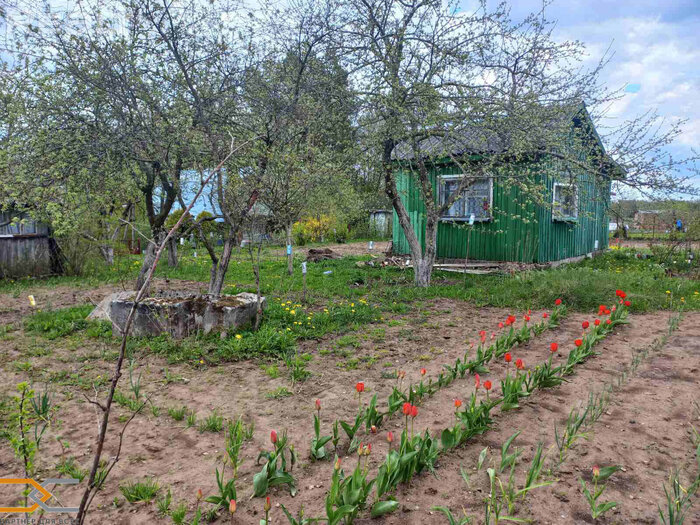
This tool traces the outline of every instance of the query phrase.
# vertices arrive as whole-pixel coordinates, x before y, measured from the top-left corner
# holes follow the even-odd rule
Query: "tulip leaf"
[[[600,468],[600,472],[597,477],[598,481],[603,481],[609,478],[613,474],[621,469],[621,467],[616,465],[605,467]]]
[[[442,444],[445,449],[452,449],[455,445],[454,432],[447,428],[443,430],[441,436],[441,440]]]
[[[382,516],[393,512],[397,509],[399,505],[398,501],[391,500],[387,501],[380,501],[376,503],[372,506],[371,513],[371,517],[374,518]]]
[[[260,497],[264,496],[267,492],[268,486],[268,482],[265,468],[264,470],[254,476],[253,480],[254,490],[254,497]]]

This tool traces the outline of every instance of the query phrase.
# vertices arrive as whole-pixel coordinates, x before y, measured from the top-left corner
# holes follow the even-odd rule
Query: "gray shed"
[[[391,237],[392,231],[392,222],[393,214],[392,210],[386,210],[381,209],[370,211],[369,220],[370,234],[373,236],[378,236],[386,238]]]
[[[39,276],[61,273],[61,267],[56,244],[50,233],[49,225],[33,220],[26,212],[9,209],[11,210],[0,212],[0,278],[16,277]]]

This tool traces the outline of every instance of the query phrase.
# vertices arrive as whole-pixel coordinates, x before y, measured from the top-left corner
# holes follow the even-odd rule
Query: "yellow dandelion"
[[[292,309],[291,311],[290,309],[290,314],[293,315],[295,315],[296,311]]]
[[[241,334],[237,334],[236,333],[235,338],[240,340],[241,338],[242,340],[242,336]]]

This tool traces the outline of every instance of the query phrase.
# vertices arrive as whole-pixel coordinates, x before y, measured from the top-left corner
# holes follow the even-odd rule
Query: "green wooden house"
[[[475,180],[440,219],[437,235],[437,258],[442,259],[463,259],[487,261],[510,261],[530,263],[548,263],[583,256],[608,248],[608,210],[611,180],[624,175],[619,167],[607,156],[585,106],[581,105],[571,115],[572,128],[581,131],[590,138],[586,151],[576,152],[580,159],[594,151],[605,159],[607,177],[597,177],[586,172],[561,174],[551,167],[555,164],[543,157],[524,165],[514,163],[512,170],[527,169],[541,190],[542,197],[537,203],[515,183],[507,168],[496,175]],[[425,208],[416,177],[404,166],[411,161],[411,153],[398,147],[394,153],[397,164],[397,186],[419,238],[424,245]],[[436,198],[443,202],[457,189],[463,171],[449,158],[477,154],[466,139],[453,142],[451,154],[431,163],[431,179]],[[397,254],[410,254],[409,246],[394,210],[393,221],[393,251]]]

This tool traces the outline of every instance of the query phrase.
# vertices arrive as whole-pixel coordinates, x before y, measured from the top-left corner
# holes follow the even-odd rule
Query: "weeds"
[[[170,488],[168,488],[167,493],[163,497],[156,499],[156,504],[159,516],[163,517],[169,514],[172,497]]]
[[[78,479],[81,483],[87,474],[87,470],[82,468],[77,462],[74,457],[71,456],[62,460],[57,464],[56,468],[58,472],[70,478]]]
[[[233,472],[233,479],[237,478],[237,473],[242,461],[240,457],[240,450],[244,442],[252,438],[254,430],[254,424],[246,425],[240,416],[235,422],[231,421],[228,425],[226,440],[226,448],[227,456],[231,464]]]
[[[223,430],[223,417],[215,409],[212,413],[203,420],[199,422],[198,429],[200,433],[206,432],[210,432],[217,433]]]
[[[178,421],[183,421],[187,412],[187,407],[183,405],[184,406],[178,407],[168,407],[168,414],[173,420]]]
[[[131,503],[141,502],[139,501],[150,502],[155,498],[160,488],[159,484],[154,478],[148,478],[140,482],[128,482],[119,486],[119,488],[126,500]]]
[[[444,514],[448,520],[448,525],[470,525],[472,522],[472,518],[466,515],[463,509],[464,516],[460,518],[455,518],[451,511],[448,507],[442,506],[433,506],[432,510],[440,512]]]

